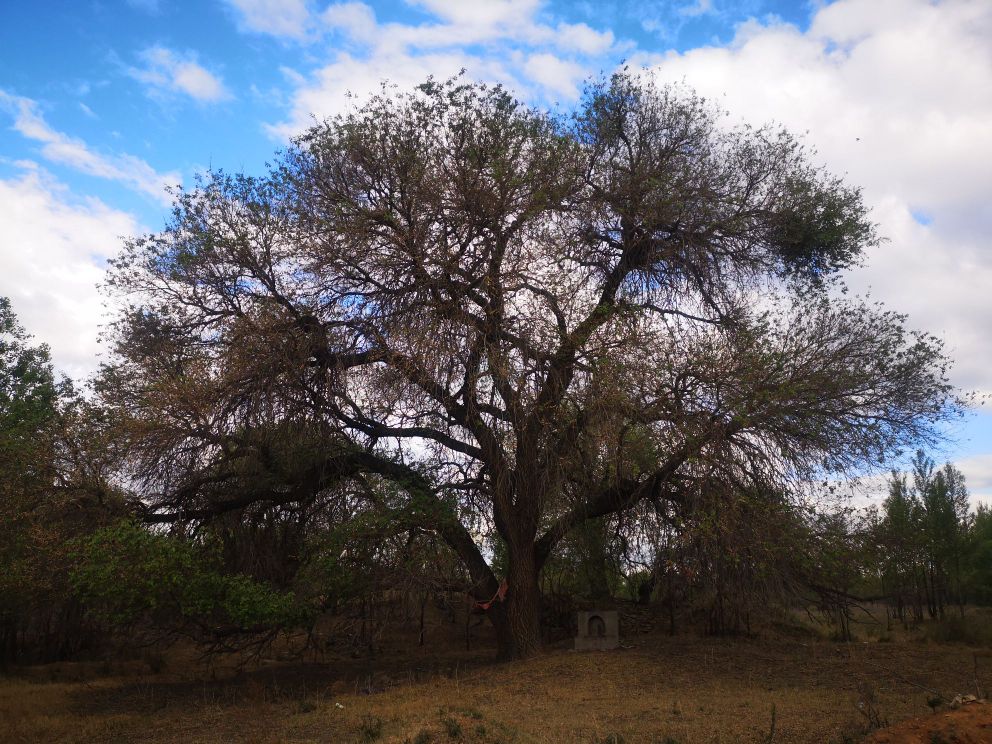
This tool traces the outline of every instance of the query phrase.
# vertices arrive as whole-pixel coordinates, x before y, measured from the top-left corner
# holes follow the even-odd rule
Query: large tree
[[[943,357],[935,340],[906,332],[901,316],[857,302],[832,299],[831,280],[877,240],[859,193],[810,164],[801,144],[778,128],[729,128],[708,103],[684,90],[658,87],[642,75],[623,73],[591,84],[574,113],[554,115],[526,107],[501,88],[432,81],[407,94],[390,90],[303,133],[264,178],[213,173],[195,190],[178,194],[173,219],[162,232],[131,241],[111,272],[110,288],[129,305],[114,328],[114,354],[102,377],[108,401],[127,419],[135,483],[142,483],[152,521],[202,520],[253,505],[313,503],[354,482],[379,484],[398,528],[414,525],[434,530],[461,559],[471,578],[467,590],[480,601],[503,596],[489,606],[503,658],[527,656],[539,648],[539,575],[562,538],[588,520],[628,511],[644,500],[689,499],[702,483],[791,494],[830,471],[861,469],[927,433],[949,404]],[[494,554],[505,564],[505,577],[491,568]]]

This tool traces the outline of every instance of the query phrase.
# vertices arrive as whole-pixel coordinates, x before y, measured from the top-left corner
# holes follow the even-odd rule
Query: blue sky
[[[504,83],[534,104],[568,106],[574,102],[584,78],[626,63],[649,68],[663,81],[683,81],[724,104],[735,120],[780,122],[805,136],[820,162],[862,188],[887,242],[847,279],[852,289],[908,313],[913,326],[942,336],[956,362],[952,380],[968,391],[992,392],[988,331],[992,324],[992,207],[992,4],[985,0],[673,0],[549,2],[538,0],[393,0],[367,3],[320,0],[130,0],[2,4],[0,8],[0,294],[9,295],[29,331],[50,344],[59,366],[78,377],[95,368],[103,308],[94,286],[125,235],[160,228],[169,204],[165,184],[192,184],[197,172],[209,167],[254,173],[314,116],[330,115],[348,104],[348,91],[362,97],[384,78],[409,86],[431,75],[446,77],[464,68],[472,78]],[[944,454],[961,462],[974,492],[992,501],[992,416],[978,412],[953,430],[957,440]]]
[[[274,135],[272,128],[284,123],[297,75],[310,76],[337,54],[346,53],[361,58],[368,50],[343,30],[304,21],[299,35],[291,27],[293,2],[176,2],[172,0],[135,0],[115,2],[55,2],[43,10],[30,4],[6,4],[0,15],[0,89],[35,102],[37,114],[54,130],[82,140],[98,154],[126,153],[141,159],[166,180],[177,176],[186,183],[197,170],[210,166],[257,172],[285,138],[286,130]],[[556,32],[561,24],[613,37],[602,45],[568,49],[558,58],[587,72],[607,70],[641,51],[685,50],[708,44],[725,44],[733,39],[736,25],[752,17],[784,20],[805,28],[812,14],[804,2],[671,3],[601,3],[591,2],[507,3],[511,16],[530,16],[535,24]],[[161,221],[162,212],[148,188],[81,173],[79,169],[49,160],[44,166],[76,192],[95,196],[140,215],[151,228]],[[484,32],[475,43],[433,45],[429,53],[457,49],[472,58],[502,61],[516,53],[533,54],[556,45]],[[412,28],[437,26],[444,18],[429,5],[397,0],[368,5],[378,24]],[[39,141],[6,126],[0,133],[0,175],[11,175],[19,166],[13,161],[38,158]],[[551,84],[529,91],[537,102],[568,104],[570,97]],[[331,4],[299,3],[314,18]],[[254,19],[267,13],[283,18],[282,25]],[[517,82],[512,75],[498,75],[505,83]],[[340,7],[356,8],[359,3],[340,3]],[[188,72],[202,69],[199,81]]]

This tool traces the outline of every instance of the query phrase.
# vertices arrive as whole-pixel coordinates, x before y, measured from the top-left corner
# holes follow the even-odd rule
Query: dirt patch
[[[875,733],[867,740],[867,744],[989,744],[992,740],[992,705],[985,703],[974,703],[955,710],[941,712],[909,720]]]

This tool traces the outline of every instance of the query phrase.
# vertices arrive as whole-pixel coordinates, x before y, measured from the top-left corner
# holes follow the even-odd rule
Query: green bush
[[[312,609],[301,604],[292,592],[280,592],[247,576],[223,573],[217,553],[208,547],[175,537],[154,533],[132,522],[122,522],[78,541],[75,547],[76,568],[72,571],[71,581],[77,593],[94,614],[118,626],[144,620],[165,624],[194,621],[201,625],[247,632],[260,629],[299,627],[308,624],[312,616]]]

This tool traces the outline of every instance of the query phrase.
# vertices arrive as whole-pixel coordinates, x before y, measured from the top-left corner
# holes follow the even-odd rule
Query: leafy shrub
[[[146,619],[160,625],[173,625],[187,622],[244,632],[269,628],[299,627],[309,622],[313,611],[299,602],[292,592],[280,592],[247,576],[223,574],[218,554],[209,547],[166,535],[154,533],[132,522],[122,522],[77,541],[75,553],[77,564],[70,577],[76,591],[93,613],[118,626]]]

